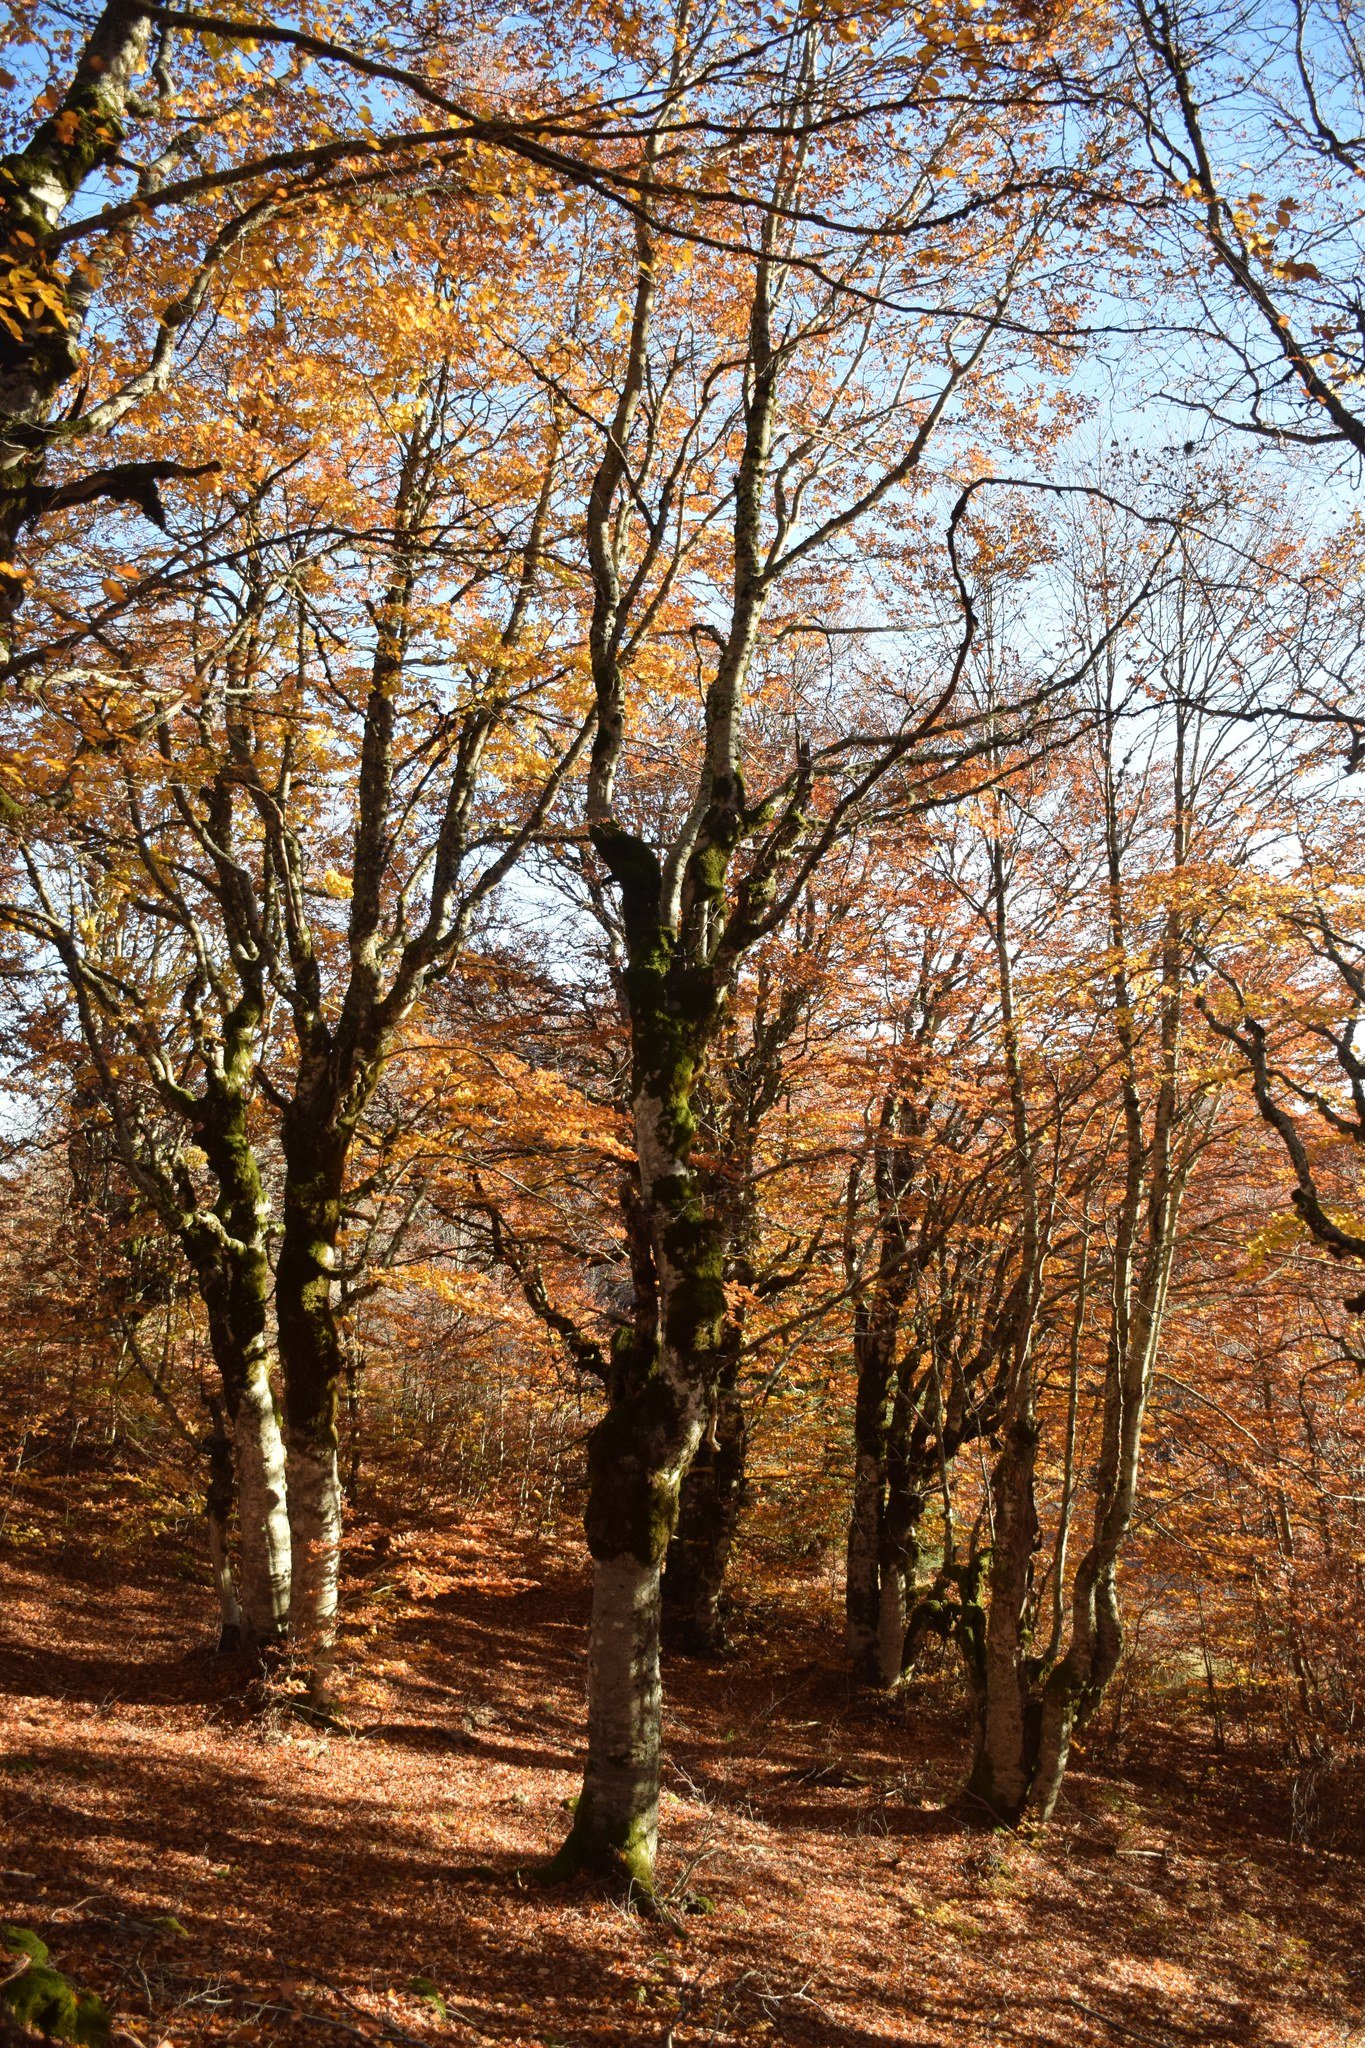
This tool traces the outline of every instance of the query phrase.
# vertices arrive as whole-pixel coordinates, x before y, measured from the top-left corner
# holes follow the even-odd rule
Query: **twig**
[[[394,2022],[369,2014],[338,1987],[320,1979],[314,1979],[325,1989],[363,2017],[371,2018],[405,2042],[416,2044],[416,2048],[430,2048],[426,2038],[412,2034]],[[455,2006],[443,1994],[442,2002],[446,2009],[446,2016],[452,2017],[486,2039],[496,2040],[500,2037]]]
[[[1160,2036],[1128,2027],[1111,2016],[1089,2007],[1073,1996],[1070,2001],[1074,2008],[1111,2031],[1145,2044],[1153,2044],[1153,2048],[1165,2048]],[[1207,2029],[1195,2031],[1164,2015],[1161,2022],[1162,2027],[1180,2034],[1190,2041],[1204,2045],[1213,2039]],[[1230,2041],[1233,2037],[1224,2031],[1220,2038]]]
[[[276,2016],[292,2020],[299,2020],[327,2027],[371,2043],[375,2037],[349,2022],[333,2016],[317,2013],[292,2005],[256,2004],[253,2000],[249,2005],[258,2020],[265,2015]],[[407,2036],[410,2041],[417,2037]],[[384,2024],[376,2020],[375,2025]]]

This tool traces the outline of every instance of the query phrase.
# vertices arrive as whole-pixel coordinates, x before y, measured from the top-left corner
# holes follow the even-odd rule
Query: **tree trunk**
[[[859,1309],[855,1325],[855,1353],[858,1371],[854,1419],[854,1469],[851,1510],[846,1547],[846,1646],[854,1674],[861,1684],[876,1685],[881,1682],[882,1582],[881,1567],[887,1476],[887,1410],[892,1374],[892,1353],[900,1306],[879,1297],[869,1310]]]
[[[291,1536],[287,1502],[284,1445],[264,1356],[254,1360],[233,1419],[238,1518],[237,1539],[238,1574],[244,1611],[257,1647],[267,1655],[282,1643],[287,1630],[291,1599]]]
[[[276,1274],[276,1309],[288,1439],[288,1481],[292,1568],[289,1639],[291,1654],[306,1675],[314,1703],[326,1705],[335,1637],[342,1508],[338,1455],[337,1406],[345,1359],[334,1299],[334,1278],[347,1143],[330,1130],[318,1138],[305,1093],[293,1104],[285,1126],[286,1169],[283,1234]]]
[[[575,1819],[574,1838],[591,1853],[584,1859],[600,1866],[604,1861],[631,1885],[650,1892],[657,1849],[662,1699],[660,1676],[660,1572],[658,1564],[627,1555],[595,1562],[589,1644],[588,1758]]]
[[[662,1583],[664,1640],[669,1650],[704,1659],[720,1654],[728,1646],[721,1609],[725,1578],[745,1489],[748,1431],[742,1403],[731,1370],[717,1387],[712,1418],[682,1483],[677,1527],[668,1549]]]
[[[877,1653],[880,1630],[879,1539],[883,1481],[882,1462],[875,1448],[860,1441],[856,1444],[851,1513],[847,1538],[845,1603],[847,1652],[855,1675],[861,1682],[876,1683]],[[855,1423],[855,1439],[862,1434]]]
[[[917,1425],[916,1351],[911,1346],[904,1351],[896,1376],[896,1390],[886,1442],[886,1479],[878,1549],[879,1584],[876,1671],[878,1683],[887,1690],[895,1686],[902,1676],[910,1594],[919,1558],[917,1533],[934,1471],[927,1432]]]
[[[652,1889],[658,1825],[661,1706],[660,1659],[662,1565],[676,1524],[681,1481],[701,1435],[702,1405],[672,1384],[660,1360],[610,1408],[592,1434],[589,1447],[589,1495],[584,1524],[594,1564],[588,1669],[588,1754],[573,1829],[551,1868],[554,1875],[589,1868],[647,1895]]]
[[[726,1306],[722,1233],[702,1200],[688,1162],[693,1125],[688,1096],[696,1075],[697,1049],[661,1000],[663,992],[642,975],[636,992],[634,1114],[641,1203],[658,1290],[655,1326],[624,1334],[617,1347],[612,1404],[591,1435],[585,1531],[595,1568],[589,1663],[588,1756],[573,1828],[555,1868],[588,1867],[647,1894],[652,1888],[659,1802],[661,1569],[676,1525],[681,1484],[696,1452],[725,1362]]]
[[[342,1508],[335,1434],[290,1424],[288,1457],[290,1525],[293,1565],[289,1639],[291,1654],[307,1678],[310,1698],[319,1706],[328,1705],[332,1654],[335,1646]]]
[[[846,1647],[856,1680],[873,1687],[887,1683],[888,1637],[898,1626],[904,1639],[904,1587],[893,1583],[898,1565],[888,1546],[888,1415],[901,1317],[913,1277],[905,1202],[913,1176],[913,1155],[902,1143],[909,1105],[904,1095],[892,1091],[883,1098],[873,1164],[877,1228],[877,1263],[870,1294],[856,1298],[853,1333],[856,1374],[852,1503],[846,1549]],[[883,1589],[883,1562],[892,1568],[893,1582]],[[899,1649],[894,1660],[894,1675],[900,1675]]]
[[[1026,1618],[1038,1526],[1033,1492],[1037,1434],[1031,1415],[1017,1418],[1009,1428],[990,1480],[995,1522],[989,1577],[989,1606],[983,1656],[984,1691],[979,1742],[967,1789],[998,1818],[1011,1826],[1022,1816],[1032,1785],[1037,1756],[1038,1708],[1031,1696],[1024,1659]]]
[[[205,1500],[205,1512],[211,1570],[219,1609],[219,1653],[226,1654],[239,1651],[243,1641],[243,1616],[234,1585],[229,1552],[229,1529],[233,1498],[233,1467],[232,1446],[221,1411],[214,1401],[211,1430],[207,1443],[209,1474]]]
[[[283,1445],[269,1380],[267,1327],[269,1271],[264,1242],[193,1227],[182,1234],[206,1308],[211,1348],[220,1378],[231,1439],[237,1508],[236,1575],[244,1625],[254,1647],[267,1658],[283,1639],[290,1605],[291,1551],[286,1503]]]

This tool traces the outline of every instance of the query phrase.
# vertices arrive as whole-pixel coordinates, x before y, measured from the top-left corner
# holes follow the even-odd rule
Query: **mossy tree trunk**
[[[702,1110],[706,1156],[702,1169],[702,1196],[716,1216],[725,1244],[724,1278],[731,1291],[705,1431],[682,1485],[678,1524],[666,1559],[663,1586],[665,1640],[669,1649],[700,1658],[715,1657],[729,1648],[725,1625],[726,1583],[739,1522],[746,1499],[750,1424],[741,1380],[750,1301],[771,1302],[799,1283],[811,1264],[812,1244],[760,1267],[761,1216],[755,1169],[765,1121],[782,1098],[787,1076],[787,1051],[811,1009],[812,983],[803,978],[783,981],[762,958],[752,978],[747,1030],[734,1025],[717,1051],[712,1077],[703,1086]],[[807,959],[819,959],[831,935],[808,902],[801,915],[800,940]]]
[[[287,1629],[291,1595],[291,1545],[286,1490],[284,1447],[270,1379],[271,1351],[269,1329],[271,1276],[266,1236],[268,1208],[258,1161],[249,1137],[243,1088],[255,1037],[255,1020],[238,1008],[230,1042],[239,1057],[225,1062],[222,1075],[205,1093],[198,1119],[198,1134],[219,1192],[212,1217],[190,1218],[180,1232],[205,1305],[211,1348],[219,1375],[232,1443],[236,1516],[236,1580],[247,1633],[257,1652],[268,1657],[282,1644]]]
[[[793,410],[781,470],[772,455],[788,381],[824,377],[828,330],[797,313],[789,225],[800,213],[821,82],[819,36],[799,37],[769,128],[772,206],[755,210],[755,245],[743,262],[747,332],[734,357],[713,356],[693,385],[698,411],[681,417],[676,330],[654,333],[657,295],[671,289],[671,270],[656,247],[650,196],[664,138],[648,137],[635,170],[633,293],[622,319],[613,401],[594,436],[596,457],[583,509],[592,606],[588,640],[596,718],[584,819],[595,863],[586,881],[613,905],[612,966],[628,1031],[635,1148],[659,1303],[652,1344],[634,1345],[590,1446],[586,1528],[595,1570],[584,1791],[558,1868],[585,1865],[650,1885],[658,1816],[658,1574],[676,1524],[680,1487],[708,1422],[726,1358],[725,1207],[693,1152],[698,1110],[743,960],[794,917],[821,865],[891,773],[915,755],[936,787],[942,764],[931,755],[970,653],[976,621],[969,609],[942,689],[888,731],[863,732],[818,750],[798,728],[791,755],[753,802],[745,791],[745,699],[770,603],[779,585],[794,590],[817,554],[832,556],[910,481],[963,379],[971,377],[1000,316],[992,312],[967,352],[945,348],[942,381],[907,430],[855,483],[834,429],[811,432],[805,398]],[[695,605],[694,657],[704,684],[696,729],[683,725],[662,786],[659,750],[651,745],[637,783],[638,700],[669,642],[658,637],[669,603],[694,587],[702,527],[690,523],[705,501],[706,595]],[[687,91],[689,23],[679,15],[669,89]],[[737,451],[718,496],[714,464],[696,468],[693,448]],[[924,803],[925,776],[901,781],[907,811]]]
[[[687,823],[665,859],[616,816],[614,791],[626,743],[625,680],[621,657],[630,604],[622,563],[626,531],[616,502],[627,472],[627,451],[646,384],[656,281],[652,247],[643,220],[637,228],[637,276],[626,368],[586,511],[593,588],[590,645],[597,715],[587,792],[591,845],[617,892],[624,959],[618,982],[631,1044],[631,1097],[641,1213],[651,1254],[657,1307],[654,1330],[623,1344],[608,1410],[591,1437],[585,1528],[595,1571],[589,1653],[588,1748],[581,1795],[558,1868],[588,1867],[646,1892],[652,1889],[658,1830],[660,1731],[660,1574],[677,1519],[680,1488],[707,1423],[726,1360],[726,1235],[723,1217],[692,1157],[699,1093],[743,953],[762,933],[761,913],[777,887],[781,840],[736,906],[727,902],[728,871],[747,824],[739,762],[741,701],[767,594],[760,530],[779,375],[770,329],[773,275],[766,257],[758,263],[751,304],[743,447],[734,495],[734,609],[705,698],[703,752]],[[646,179],[658,154],[652,143],[646,153]],[[797,805],[789,830],[805,815]]]
[[[621,887],[631,951],[628,975],[634,1048],[634,1114],[642,1217],[646,1220],[657,1288],[657,1323],[650,1342],[634,1335],[618,1344],[608,1410],[590,1438],[585,1528],[594,1569],[589,1648],[588,1750],[581,1793],[559,1867],[587,1866],[647,1893],[651,1889],[658,1831],[661,1694],[659,1675],[662,1566],[677,1520],[680,1488],[707,1421],[711,1395],[721,1368],[726,1309],[721,1234],[702,1202],[690,1159],[693,1125],[690,1097],[708,1040],[718,1022],[723,990],[680,963],[673,933],[659,920],[661,869],[641,842],[599,829],[595,836]]]
[[[265,998],[248,933],[234,949],[232,969],[214,984],[215,1004],[206,1007],[197,967],[192,964],[182,1004],[193,1060],[169,1031],[158,1001],[139,1009],[128,1001],[128,982],[109,968],[55,912],[36,861],[20,840],[37,907],[5,912],[52,947],[67,974],[99,1095],[126,1170],[187,1256],[203,1303],[233,1451],[237,1544],[236,1583],[248,1634],[257,1650],[267,1654],[284,1633],[290,1600],[290,1551],[282,1442],[270,1381],[268,1207],[249,1117]],[[234,885],[237,877],[230,780],[221,776],[209,791],[213,856]],[[178,890],[170,890],[170,910],[208,955],[209,947]],[[154,877],[164,877],[165,865],[147,850],[145,864]],[[140,817],[133,825],[135,852],[143,853]],[[147,1083],[145,1091],[128,1085],[129,1068]],[[234,941],[245,936],[229,924]]]

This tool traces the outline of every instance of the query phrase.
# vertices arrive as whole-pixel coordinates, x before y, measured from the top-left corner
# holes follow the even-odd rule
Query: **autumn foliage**
[[[379,1735],[435,1667],[433,1617],[556,1586],[587,1649],[579,1697],[548,1610],[506,1664],[571,1792],[502,1875],[464,1839],[480,1883],[546,1882],[646,1909],[675,1937],[704,1898],[668,1744],[670,1698],[702,1742],[731,1672],[747,1729],[809,1623],[816,1727],[839,1686],[862,1747],[942,1758],[941,1825],[1041,1858],[1094,1794],[1096,1758],[1265,1803],[1267,1840],[1354,1858],[1365,1819],[1362,1647],[1365,977],[1358,666],[1365,555],[1343,465],[1365,446],[1358,396],[1361,44],[1340,9],[958,4],[601,5],[196,13],[113,0],[101,10],[12,9],[0,186],[0,1209],[5,1543],[27,1592],[82,1543],[113,1602],[172,1557],[195,1593],[157,1607],[159,1634],[216,1644],[206,1696],[280,1742]],[[58,2038],[110,2027],[24,1934],[0,1956],[0,2002],[33,2026],[48,1972]],[[658,2009],[669,2041],[745,2038],[785,2009],[692,1988]],[[391,2039],[458,2018],[456,1993],[412,1962],[408,2005],[349,2030]],[[799,1747],[785,1782],[845,1794],[872,1781]],[[458,1739],[446,1664],[423,1725]]]

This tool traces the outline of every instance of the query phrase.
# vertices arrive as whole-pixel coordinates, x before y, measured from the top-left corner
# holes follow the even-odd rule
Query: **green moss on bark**
[[[686,1433],[686,1420],[675,1393],[657,1371],[608,1410],[591,1434],[588,1451],[589,1489],[584,1526],[591,1554],[602,1561],[627,1555],[654,1566],[662,1563],[676,1522],[679,1490],[678,1465]]]
[[[655,1898],[652,1830],[638,1818],[627,1823],[605,1822],[595,1813],[591,1794],[586,1792],[578,1800],[572,1829],[559,1851],[536,1873],[544,1883],[564,1883],[583,1873],[604,1879],[612,1889],[622,1891],[636,1903],[652,1904]]]

